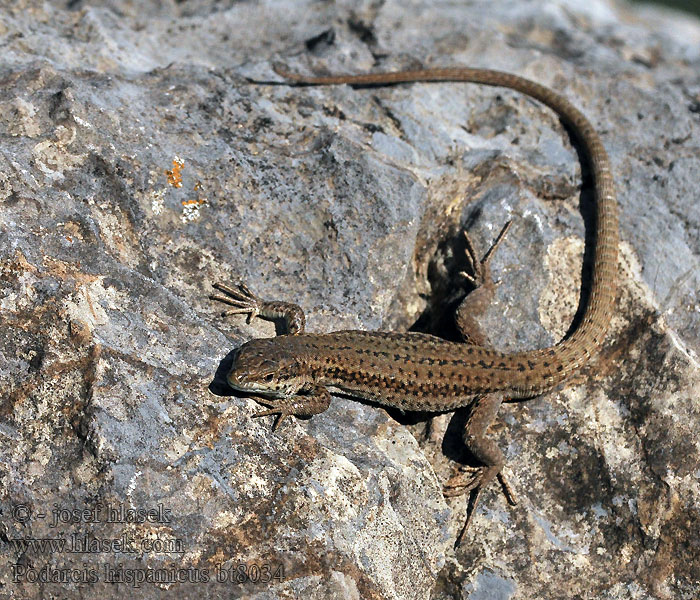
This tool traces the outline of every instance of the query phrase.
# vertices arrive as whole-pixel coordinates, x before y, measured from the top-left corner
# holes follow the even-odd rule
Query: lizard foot
[[[456,471],[443,485],[443,494],[446,498],[455,497],[469,493],[470,497],[465,522],[456,539],[455,548],[460,545],[471,522],[474,513],[477,507],[481,492],[488,483],[495,478],[499,480],[508,502],[512,505],[517,505],[517,500],[513,491],[502,472],[500,467],[494,466],[473,467],[460,464]]]
[[[465,245],[465,253],[471,274],[464,271],[458,273],[466,279],[476,288],[491,283],[490,266],[490,261],[495,251],[507,233],[513,221],[507,221],[501,230],[494,242],[481,260],[478,259],[474,244],[472,242],[467,231],[464,231]],[[496,281],[495,285],[499,284]]]
[[[235,308],[224,312],[223,315],[240,314],[248,314],[247,321],[249,324],[252,319],[260,314],[264,304],[244,283],[238,282],[236,289],[220,283],[213,284],[214,288],[225,294],[224,296],[214,295],[210,295],[209,298],[229,305]]]
[[[294,416],[293,407],[288,399],[284,398],[277,400],[273,400],[262,398],[255,398],[256,401],[261,404],[268,407],[268,410],[260,411],[251,416],[254,418],[272,415],[276,415],[277,417],[272,427],[273,432],[277,430],[284,419],[290,416]]]
[[[295,335],[303,333],[305,328],[305,316],[301,307],[295,304],[281,301],[265,301],[257,296],[243,282],[238,282],[235,287],[230,287],[221,283],[212,284],[214,288],[220,291],[225,295],[209,295],[210,299],[235,307],[222,313],[222,316],[237,314],[247,314],[247,323],[251,322],[253,318],[259,317],[270,320],[282,319],[286,326],[287,333]]]
[[[254,397],[255,401],[269,408],[253,415],[253,417],[259,417],[273,415],[277,415],[277,418],[271,430],[275,431],[286,417],[293,416],[299,418],[309,418],[317,414],[324,412],[330,406],[331,398],[330,394],[326,388],[317,384],[316,386],[311,386],[292,396],[279,398],[274,398]]]
[[[455,472],[443,485],[443,495],[446,497],[457,497],[465,494],[478,487],[483,477],[482,472],[485,467],[475,467],[464,465],[460,465]]]

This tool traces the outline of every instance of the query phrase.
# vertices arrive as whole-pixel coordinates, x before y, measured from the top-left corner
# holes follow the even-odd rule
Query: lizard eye
[[[274,378],[274,373],[267,373],[263,378],[264,381],[267,382],[272,382]]]

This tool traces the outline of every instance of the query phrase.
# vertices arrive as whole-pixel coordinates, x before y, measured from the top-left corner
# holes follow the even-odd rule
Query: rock
[[[698,247],[700,220],[695,194],[700,130],[699,24],[656,12],[635,13],[607,2],[427,4],[316,4],[65,2],[21,1],[0,3],[0,224],[2,271],[0,282],[0,597],[120,597],[373,598],[531,597],[690,598],[700,594],[699,372]],[[491,433],[508,458],[507,474],[521,502],[511,508],[495,485],[485,491],[463,546],[451,548],[464,518],[466,499],[443,500],[440,486],[462,454],[456,420],[392,413],[342,397],[312,420],[287,420],[275,433],[253,400],[235,396],[222,382],[233,349],[249,338],[275,335],[273,324],[230,316],[207,298],[213,282],[244,280],[261,296],[297,302],[306,310],[308,330],[425,328],[454,337],[450,312],[468,288],[456,273],[465,268],[458,241],[465,226],[485,250],[508,218],[515,222],[494,260],[498,297],[480,323],[495,346],[506,351],[551,345],[567,333],[579,305],[584,239],[590,232],[590,190],[582,182],[577,150],[553,113],[516,92],[473,85],[443,84],[364,89],[252,85],[247,78],[272,79],[275,61],[302,72],[354,72],[462,64],[507,70],[536,80],[572,98],[600,131],[613,163],[621,204],[621,293],[610,334],[600,355],[567,385],[533,400],[505,405]]]

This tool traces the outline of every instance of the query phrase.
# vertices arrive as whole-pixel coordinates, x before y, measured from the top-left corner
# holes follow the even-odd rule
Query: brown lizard
[[[291,85],[333,85],[376,86],[418,82],[470,82],[509,88],[526,94],[553,109],[578,139],[592,172],[595,195],[595,242],[591,292],[579,325],[566,339],[549,348],[505,354],[486,346],[481,335],[461,326],[465,343],[450,342],[422,333],[372,332],[351,330],[320,334],[304,333],[305,319],[303,311],[297,304],[261,300],[242,283],[233,288],[217,283],[214,287],[227,295],[210,297],[235,307],[226,313],[247,313],[249,321],[255,316],[286,321],[288,334],[266,339],[255,339],[236,349],[227,381],[232,388],[255,395],[257,401],[269,408],[254,416],[279,415],[273,429],[287,416],[309,417],[327,410],[331,400],[329,387],[377,404],[409,411],[445,412],[465,407],[471,409],[462,434],[466,446],[483,467],[464,467],[444,484],[446,497],[471,492],[467,518],[455,545],[461,542],[484,486],[498,476],[509,502],[516,502],[501,472],[505,458],[494,442],[484,437],[504,398],[529,398],[546,392],[582,367],[599,349],[606,336],[616,296],[618,237],[617,203],[608,157],[597,133],[586,117],[563,96],[544,86],[519,76],[498,71],[460,67],[359,75],[306,77],[275,69]],[[488,263],[511,223],[507,223],[486,255],[479,261],[466,233],[467,257],[477,289],[467,296],[458,310],[458,327],[470,321],[469,309],[481,310],[484,296],[491,297],[494,287]]]

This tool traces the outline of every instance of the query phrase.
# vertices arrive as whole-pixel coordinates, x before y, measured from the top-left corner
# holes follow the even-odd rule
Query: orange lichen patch
[[[200,198],[201,199],[197,199],[182,201],[181,203],[183,207],[192,206],[197,205],[195,206],[199,206],[207,203],[206,199]]]
[[[181,202],[183,209],[181,218],[183,223],[196,220],[199,216],[199,208],[203,205],[207,204],[207,200],[204,198],[198,198],[200,199],[187,200]]]
[[[173,166],[171,170],[167,170],[165,171],[168,181],[170,185],[176,188],[182,188],[182,169],[185,163],[182,159],[176,156],[173,160],[172,163]]]

